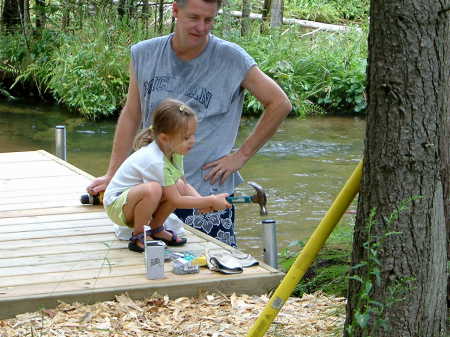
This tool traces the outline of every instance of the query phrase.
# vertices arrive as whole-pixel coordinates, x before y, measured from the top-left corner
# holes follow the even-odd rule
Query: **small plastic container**
[[[172,262],[173,269],[172,270],[173,273],[178,275],[199,273],[199,265],[192,265],[191,261],[184,258],[177,258],[179,259],[174,259]]]

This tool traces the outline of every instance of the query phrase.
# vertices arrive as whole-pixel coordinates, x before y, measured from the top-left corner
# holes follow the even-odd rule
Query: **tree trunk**
[[[149,24],[150,15],[150,11],[149,0],[143,0],[142,4],[143,4],[141,16],[142,16],[142,20],[144,24],[144,31],[146,35],[148,34]]]
[[[449,81],[450,57],[449,0],[372,1],[370,15],[368,85],[368,110],[364,167],[354,237],[352,260],[354,267],[349,285],[345,336],[434,337],[446,337],[447,305],[446,301],[447,271],[447,258],[446,211],[448,195],[450,86]]]
[[[20,26],[25,13],[24,12],[24,0],[4,0],[2,15],[2,19],[1,21],[4,29],[8,32],[15,32]]]
[[[242,8],[241,27],[241,36],[246,36],[250,29],[250,18],[249,18],[251,11],[251,0],[242,0]]]
[[[126,19],[130,20],[130,19],[132,15],[133,0],[119,0],[118,5],[118,9],[117,9],[119,17],[122,19],[125,17]]]
[[[36,28],[39,32],[39,30],[45,28],[46,20],[45,1],[46,0],[35,0],[36,8]]]
[[[61,29],[66,32],[70,24],[70,14],[72,10],[73,7],[72,0],[65,0],[64,6],[63,8],[62,25]]]
[[[280,28],[283,22],[283,8],[284,10],[283,0],[272,0],[271,7],[271,28]]]
[[[271,5],[271,0],[264,0],[262,11],[262,21],[260,27],[260,32],[263,33],[267,31],[267,22],[269,17]]]
[[[161,35],[162,34],[164,21],[164,0],[159,0],[158,7],[158,31]]]

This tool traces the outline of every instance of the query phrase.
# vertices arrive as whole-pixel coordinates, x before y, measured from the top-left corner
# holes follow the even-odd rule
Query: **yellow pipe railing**
[[[249,331],[246,337],[262,337],[268,329],[280,310],[287,300],[314,260],[327,239],[355,197],[359,190],[362,174],[362,165],[363,161],[361,160],[325,215],[316,229],[311,236],[280,284],[275,291],[265,308]]]

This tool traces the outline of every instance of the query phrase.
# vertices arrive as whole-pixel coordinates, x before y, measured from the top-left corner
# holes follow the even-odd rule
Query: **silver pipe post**
[[[263,225],[264,247],[264,262],[272,267],[276,269],[278,268],[278,252],[277,245],[276,224],[276,220],[266,219],[261,221]]]
[[[67,160],[66,143],[66,130],[64,125],[57,125],[55,128],[55,148],[56,156],[66,161]]]

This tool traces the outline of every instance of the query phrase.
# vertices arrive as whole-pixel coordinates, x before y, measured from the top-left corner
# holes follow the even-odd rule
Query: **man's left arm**
[[[213,162],[206,164],[202,169],[211,169],[205,177],[205,180],[209,180],[214,184],[219,178],[222,184],[232,173],[237,171],[271,138],[278,128],[281,123],[291,110],[292,106],[287,96],[277,83],[264,73],[257,66],[253,66],[248,72],[241,85],[259,100],[264,107],[264,111],[253,131],[238,150]]]

